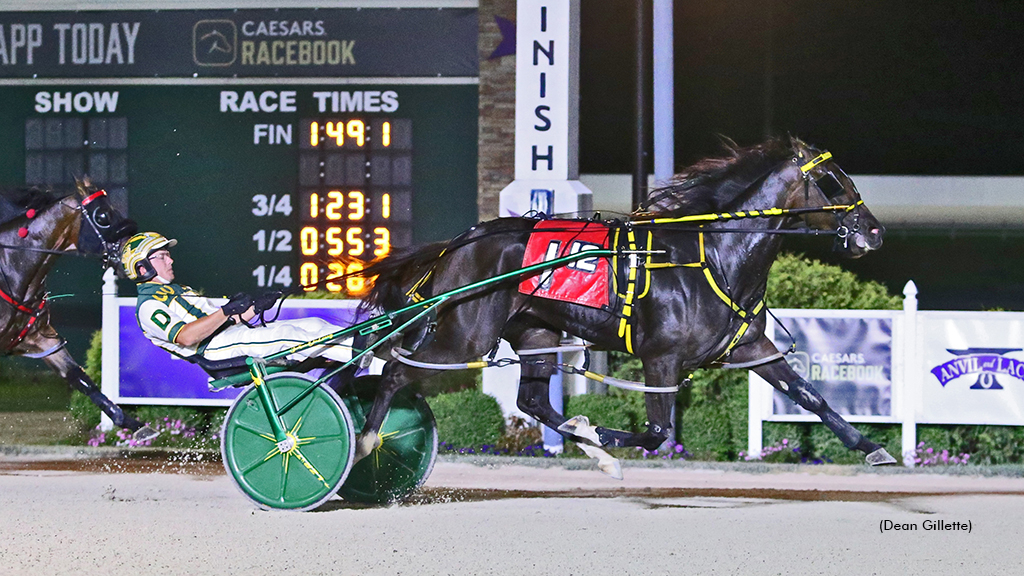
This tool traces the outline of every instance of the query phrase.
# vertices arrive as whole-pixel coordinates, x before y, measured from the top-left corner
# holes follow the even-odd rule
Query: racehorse
[[[628,351],[642,359],[645,382],[648,387],[674,387],[695,369],[725,365],[750,368],[802,407],[817,415],[849,448],[862,451],[871,465],[895,463],[885,449],[863,436],[830,407],[810,383],[797,375],[765,333],[766,310],[763,304],[769,270],[780,249],[782,233],[826,231],[836,237],[835,251],[854,259],[881,247],[884,229],[863,202],[852,181],[826,153],[793,138],[779,139],[742,149],[730,144],[726,155],[702,160],[676,176],[666,187],[650,191],[642,210],[616,225],[639,236],[652,233],[646,254],[654,254],[640,272],[651,274],[646,296],[627,303],[631,309],[601,309],[534,297],[517,291],[518,279],[469,293],[447,303],[399,344],[414,351],[409,358],[421,363],[419,367],[393,360],[386,365],[375,402],[357,444],[357,458],[365,456],[380,444],[376,434],[397,389],[437,373],[422,365],[465,361],[495,350],[499,338],[505,338],[516,351],[556,348],[563,331],[592,343],[598,349]],[[363,305],[393,310],[408,304],[412,295],[428,297],[521,267],[527,242],[538,219],[502,218],[480,224],[454,240],[391,255],[364,271],[377,277]],[[632,433],[592,426],[578,418],[568,421],[549,404],[548,381],[556,367],[553,353],[522,364],[517,404],[520,409],[584,448],[588,446],[641,446],[652,451],[669,437],[674,394],[646,393],[647,431]],[[715,217],[685,218],[705,213]]]
[[[105,191],[95,189],[89,182],[76,180],[76,190],[68,194],[34,188],[7,189],[0,191],[0,303],[0,352],[40,359],[67,381],[73,389],[83,393],[119,426],[131,430],[135,440],[151,440],[158,432],[137,421],[103,395],[65,348],[66,343],[51,325],[45,282],[47,275],[60,255],[71,253],[100,256],[106,266],[120,266],[120,241],[136,231],[137,225],[114,209]]]

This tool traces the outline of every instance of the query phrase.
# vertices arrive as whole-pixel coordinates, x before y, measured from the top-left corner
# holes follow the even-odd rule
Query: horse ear
[[[808,146],[803,141],[796,137],[791,134],[788,134],[791,149],[796,153],[799,158],[803,158],[803,157],[807,151]]]
[[[735,156],[740,148],[738,144],[732,139],[720,133],[716,133],[716,136],[719,142],[719,145],[728,153]]]

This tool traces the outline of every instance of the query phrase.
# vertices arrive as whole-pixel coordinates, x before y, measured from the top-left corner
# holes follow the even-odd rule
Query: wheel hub
[[[289,432],[290,433],[286,433],[286,439],[279,442],[276,445],[280,453],[288,453],[295,449],[296,445],[297,447],[298,440],[296,436]]]

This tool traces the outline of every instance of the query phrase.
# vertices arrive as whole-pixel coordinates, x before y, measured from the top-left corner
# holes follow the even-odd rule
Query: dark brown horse
[[[46,286],[47,275],[60,255],[70,253],[103,257],[105,266],[119,265],[120,241],[135,232],[136,224],[113,209],[104,191],[95,189],[86,182],[78,182],[75,191],[64,194],[35,188],[0,190],[0,261],[0,352],[41,359],[69,383],[72,388],[83,393],[119,426],[131,430],[136,441],[154,438],[157,433],[128,415],[102,394],[99,388],[84,372],[65,348],[65,342],[51,325]]]
[[[775,139],[748,149],[731,148],[725,157],[704,160],[679,174],[669,186],[651,192],[644,210],[619,225],[641,237],[651,231],[653,260],[645,266],[651,278],[646,297],[605,310],[534,297],[518,292],[516,280],[472,292],[446,304],[414,333],[407,333],[401,346],[414,349],[411,360],[437,364],[463,362],[489,353],[503,337],[518,351],[556,347],[563,331],[593,343],[599,349],[629,351],[642,360],[646,386],[675,387],[695,369],[731,364],[750,368],[801,406],[819,416],[848,448],[862,451],[871,465],[896,462],[882,447],[863,436],[832,409],[805,379],[796,374],[764,333],[766,313],[763,303],[769,270],[780,249],[781,233],[819,230],[836,237],[836,251],[853,259],[880,247],[884,230],[864,204],[850,178],[824,153],[794,139]],[[522,267],[525,246],[537,219],[509,218],[483,223],[453,241],[390,256],[365,271],[378,276],[365,304],[392,311],[408,304],[411,287],[424,298]],[[554,370],[554,355],[548,355],[545,362],[523,363],[517,403],[522,410],[582,446],[641,446],[652,450],[668,438],[674,394],[646,393],[648,429],[638,434],[596,427],[576,418],[569,422],[549,404],[548,381]],[[364,456],[377,445],[377,432],[395,391],[412,382],[428,378],[436,372],[394,361],[387,364],[376,401],[359,440],[357,456]],[[721,212],[729,215],[704,222],[678,221],[679,216]],[[750,219],[750,211],[775,210]]]

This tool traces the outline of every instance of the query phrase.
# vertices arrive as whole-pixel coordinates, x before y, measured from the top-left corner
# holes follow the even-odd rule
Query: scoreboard
[[[366,287],[360,278],[331,281],[399,248],[454,236],[476,222],[477,97],[476,10],[463,8],[427,9],[322,8],[283,10],[198,10],[63,12],[0,12],[0,138],[5,150],[0,166],[0,184],[64,187],[86,174],[143,228],[179,240],[174,250],[176,279],[213,295],[299,287],[360,295]]]

